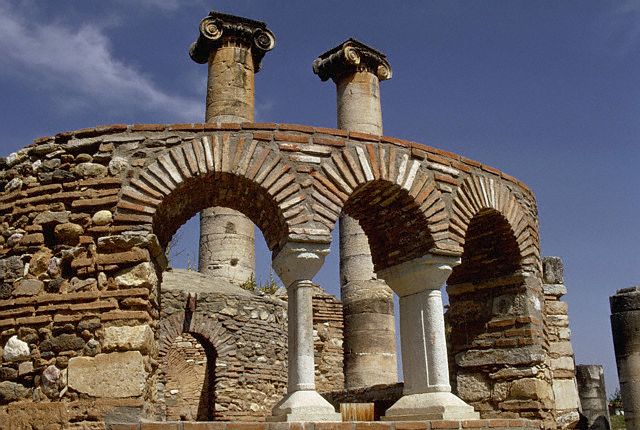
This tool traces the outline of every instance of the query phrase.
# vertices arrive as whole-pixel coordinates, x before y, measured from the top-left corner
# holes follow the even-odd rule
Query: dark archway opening
[[[475,215],[467,228],[461,264],[454,269],[447,283],[449,307],[445,315],[447,330],[451,383],[453,388],[462,399],[481,411],[481,417],[500,416],[494,414],[507,411],[512,394],[511,381],[522,377],[517,368],[519,364],[513,359],[519,354],[529,354],[519,349],[531,344],[532,335],[531,324],[535,316],[539,317],[540,302],[536,300],[536,292],[531,289],[526,276],[522,269],[520,250],[511,226],[501,213],[492,209],[483,209]],[[509,413],[517,412],[517,408]]]
[[[166,354],[162,359],[163,372],[165,381],[164,399],[166,406],[166,419],[176,421],[215,421],[216,387],[216,351],[210,343],[197,334],[183,332],[174,339]]]

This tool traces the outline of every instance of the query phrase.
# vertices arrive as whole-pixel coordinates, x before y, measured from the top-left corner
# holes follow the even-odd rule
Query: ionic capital
[[[193,61],[202,64],[207,63],[210,53],[225,43],[234,42],[250,48],[253,59],[255,71],[259,71],[261,61],[265,54],[275,46],[275,37],[272,32],[268,30],[265,23],[241,17],[211,11],[200,23],[198,39],[191,45],[189,53]]]
[[[392,69],[387,59],[386,55],[354,39],[348,39],[348,40],[321,55],[313,63],[313,71],[324,81],[331,79],[337,82],[342,76],[360,71],[367,71],[377,76],[380,81],[392,78]]]

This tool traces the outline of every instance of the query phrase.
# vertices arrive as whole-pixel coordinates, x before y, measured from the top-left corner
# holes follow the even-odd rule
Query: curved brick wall
[[[274,254],[288,241],[328,243],[341,210],[358,219],[369,237],[375,268],[382,269],[428,253],[462,256],[471,220],[490,210],[500,214],[513,241],[519,270],[540,277],[540,261],[536,202],[530,190],[511,176],[458,155],[399,139],[304,126],[267,124],[179,125],[119,125],[74,131],[40,139],[0,164],[0,312],[0,346],[4,347],[0,371],[1,414],[20,415],[20,401],[36,401],[47,417],[63,422],[99,421],[138,415],[153,416],[158,376],[158,352],[153,337],[159,316],[158,284],[166,263],[162,248],[182,223],[206,206],[227,206],[244,211],[261,229]],[[121,377],[129,382],[119,390],[111,391],[110,382]]]

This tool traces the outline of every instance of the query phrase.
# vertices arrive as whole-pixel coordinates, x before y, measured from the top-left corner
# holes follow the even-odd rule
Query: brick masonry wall
[[[262,297],[229,284],[226,291],[219,291],[209,278],[196,272],[174,270],[165,274],[162,286],[162,310],[159,329],[160,358],[159,415],[168,419],[176,414],[172,409],[171,376],[175,370],[168,359],[176,338],[186,332],[195,336],[205,349],[209,349],[214,361],[211,385],[206,388],[213,393],[214,410],[208,416],[203,410],[200,419],[236,421],[262,421],[286,392],[287,374],[287,330],[286,303],[274,297]],[[192,391],[203,392],[203,385],[197,386],[198,380],[186,381],[182,381]],[[196,295],[195,306],[189,317],[188,294]]]
[[[330,232],[343,209],[360,221],[369,238],[377,270],[432,252],[449,255],[462,255],[467,227],[476,213],[488,208],[502,213],[514,232],[522,270],[540,274],[539,246],[536,201],[530,190],[511,176],[455,154],[393,138],[305,126],[265,124],[176,124],[172,125],[118,125],[73,131],[35,140],[34,144],[0,161],[0,242],[0,346],[3,350],[0,366],[0,405],[0,414],[25,409],[14,404],[48,401],[88,405],[93,412],[72,417],[75,422],[99,422],[111,413],[128,417],[153,416],[158,399],[158,356],[153,339],[159,319],[158,279],[166,264],[162,248],[180,225],[203,208],[218,205],[242,210],[263,232],[270,249],[276,252],[288,241],[330,242]]]

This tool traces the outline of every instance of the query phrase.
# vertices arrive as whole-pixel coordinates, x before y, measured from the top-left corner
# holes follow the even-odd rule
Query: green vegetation
[[[266,283],[262,283],[258,284],[253,274],[251,276],[247,281],[240,285],[240,287],[246,290],[256,293],[262,293],[266,295],[271,295],[275,294],[279,287],[273,275],[273,273],[271,270],[269,279]]]

